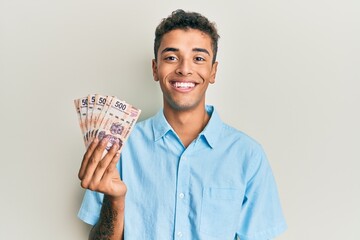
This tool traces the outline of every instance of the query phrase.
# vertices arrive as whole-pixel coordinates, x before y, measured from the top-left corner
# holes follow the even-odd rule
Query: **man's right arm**
[[[120,178],[120,174],[116,166],[120,156],[118,152],[119,146],[114,144],[108,152],[103,156],[104,151],[109,140],[105,138],[99,142],[96,138],[91,144],[84,155],[78,176],[81,181],[81,185],[83,188],[102,193],[104,194],[104,198],[98,223],[94,225],[94,226],[90,233],[89,239],[93,240],[119,240],[123,239],[124,221],[125,197],[127,189],[125,185]]]
[[[97,224],[93,227],[90,233],[89,240],[110,240],[114,239],[119,240],[123,239],[124,219],[124,210],[125,202],[124,198],[114,201],[109,196],[105,195],[104,198],[99,220]]]

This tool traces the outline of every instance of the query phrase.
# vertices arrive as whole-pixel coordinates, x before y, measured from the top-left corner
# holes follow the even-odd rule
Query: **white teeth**
[[[174,85],[176,88],[193,88],[195,85],[195,83],[189,82],[175,82]]]

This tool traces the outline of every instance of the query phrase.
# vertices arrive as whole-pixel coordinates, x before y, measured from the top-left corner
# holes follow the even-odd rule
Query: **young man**
[[[95,140],[85,153],[79,173],[82,187],[87,189],[79,214],[81,219],[94,226],[90,234],[90,239],[154,239],[158,240],[179,239],[231,240],[235,239],[248,240],[264,240],[273,238],[286,229],[271,168],[260,145],[243,133],[227,125],[221,121],[214,107],[205,105],[205,95],[208,85],[215,82],[217,67],[216,57],[218,37],[216,28],[203,15],[178,10],[160,23],[156,30],[154,47],[155,57],[152,63],[154,80],[159,82],[163,95],[163,109],[155,116],[137,124],[123,150],[120,157],[116,152],[118,146],[114,145],[110,151],[102,158],[106,143],[106,138],[99,142]]]

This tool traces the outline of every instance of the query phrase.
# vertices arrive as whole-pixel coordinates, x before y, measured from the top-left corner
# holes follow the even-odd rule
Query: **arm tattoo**
[[[112,208],[110,203],[107,197],[105,195],[103,202],[102,210],[101,211],[100,222],[99,226],[95,229],[94,235],[94,239],[99,240],[109,240],[113,234],[114,232],[114,223],[116,218],[118,214],[117,211]]]

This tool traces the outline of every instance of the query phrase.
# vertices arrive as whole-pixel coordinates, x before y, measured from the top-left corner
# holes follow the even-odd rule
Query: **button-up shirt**
[[[194,141],[186,149],[176,133],[168,123],[162,111],[150,118],[137,124],[123,149],[118,166],[121,177],[128,189],[126,197],[124,236],[125,240],[142,239],[167,240],[172,239],[203,240],[264,240],[273,238],[285,230],[286,225],[281,208],[276,185],[269,163],[261,146],[247,135],[222,122],[214,107],[206,105],[206,110],[211,117],[207,125]],[[103,196],[99,193],[87,190],[78,216],[84,221],[90,224],[95,224],[99,219]]]

